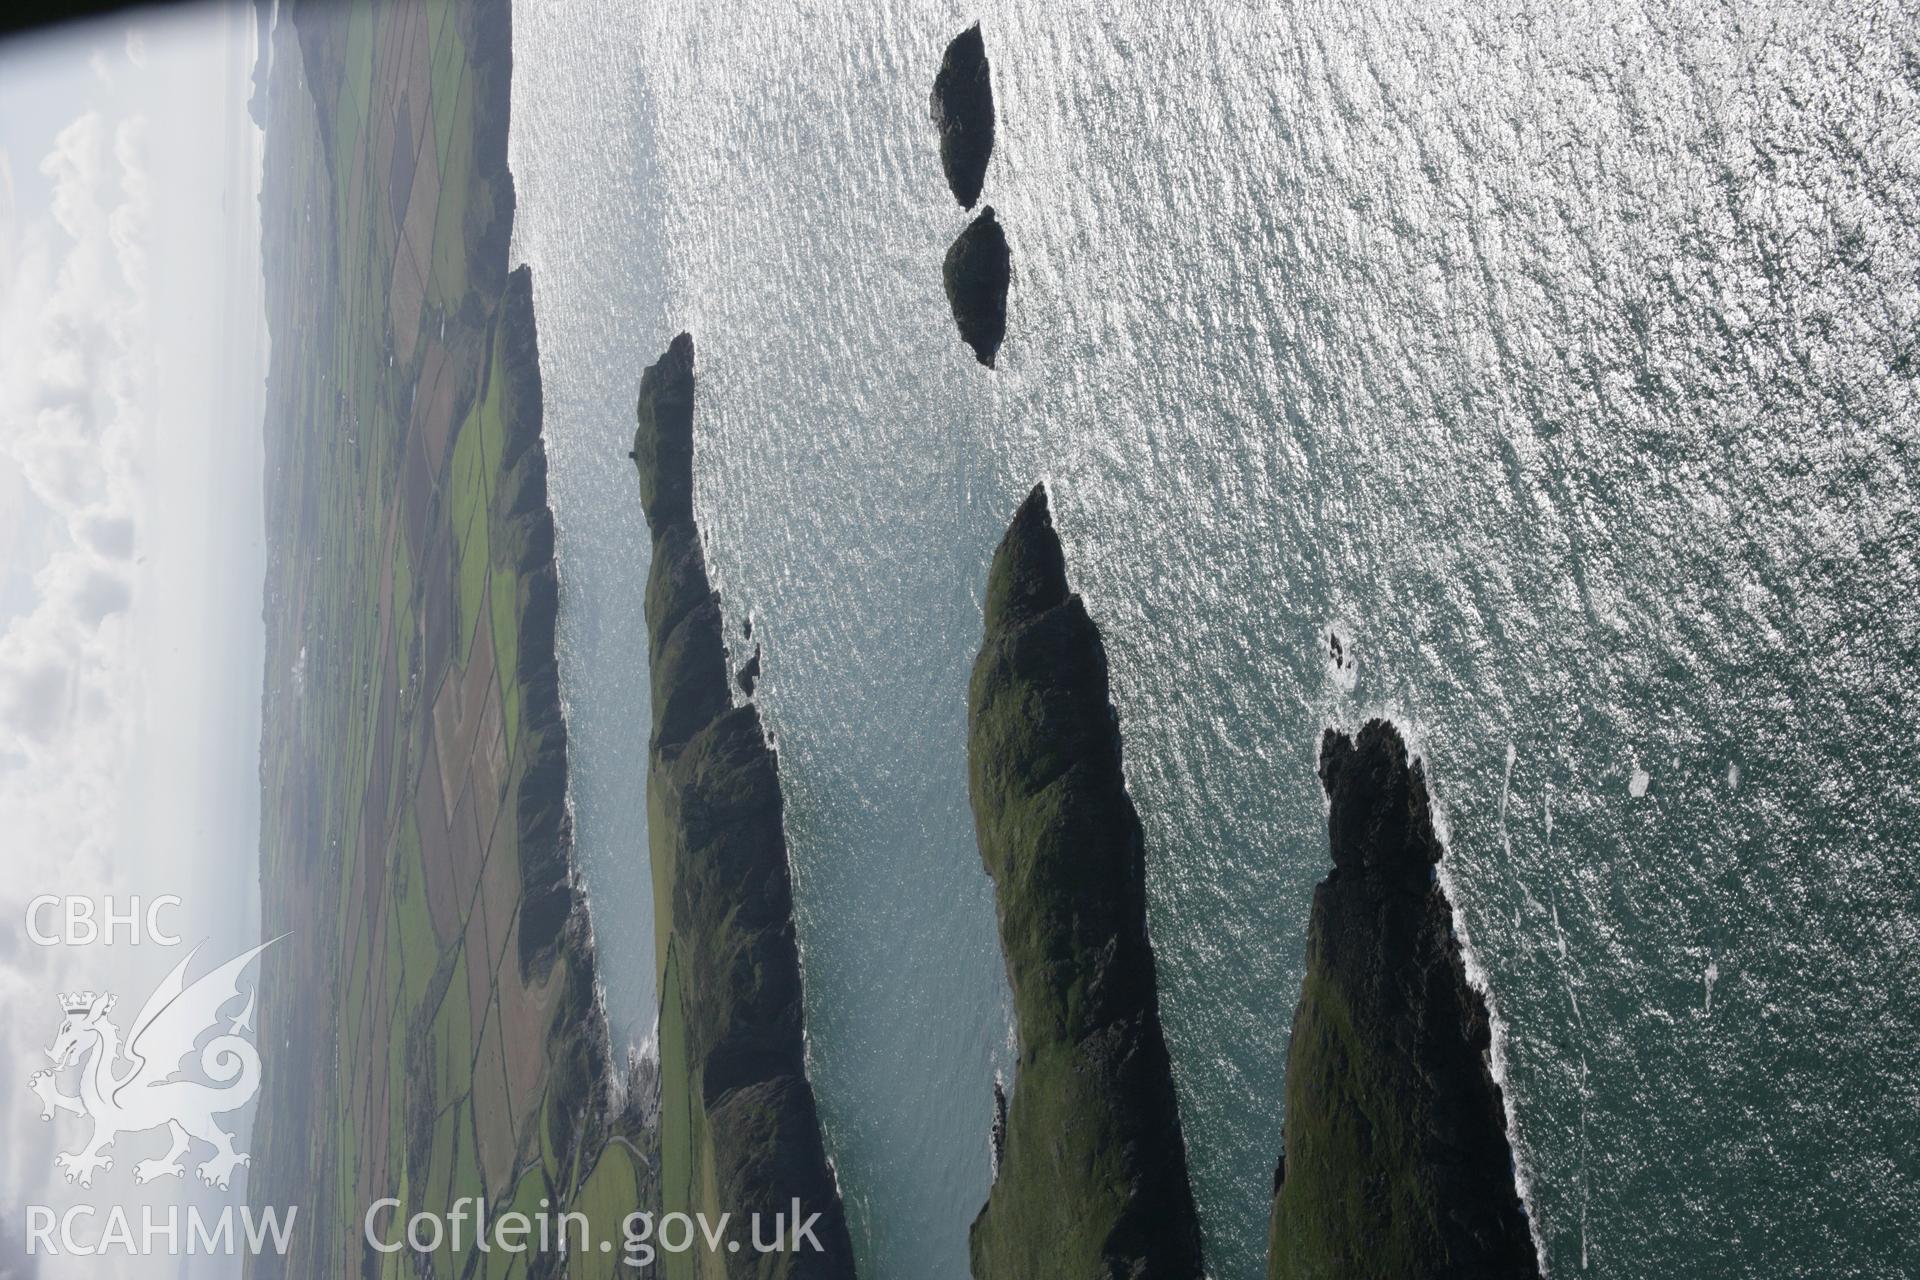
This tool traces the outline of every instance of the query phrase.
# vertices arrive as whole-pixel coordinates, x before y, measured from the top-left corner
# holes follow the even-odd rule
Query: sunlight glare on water
[[[683,327],[699,342],[698,501],[730,622],[765,644],[762,705],[779,742],[805,957],[812,1070],[867,1277],[964,1277],[967,1226],[986,1195],[991,1075],[1010,1064],[1005,984],[965,794],[964,698],[987,556],[1022,492],[1048,479],[1075,581],[1107,636],[1130,781],[1148,830],[1153,933],[1211,1269],[1224,1280],[1264,1275],[1265,1221],[1309,895],[1327,865],[1315,761],[1320,727],[1387,711],[1413,729],[1449,824],[1451,881],[1499,1010],[1524,1166],[1549,1270],[1617,1275],[1894,1275],[1917,1266],[1920,918],[1910,854],[1920,823],[1911,756],[1920,735],[1914,379],[1920,308],[1920,15],[1891,6],[1358,3],[1113,12],[1108,5],[628,6],[598,3],[517,5],[513,162],[522,200],[516,247],[534,265],[564,594],[562,626],[576,812],[615,1022],[644,1031],[652,1006],[644,829],[644,528],[625,452],[639,370]],[[945,39],[982,18],[1001,116],[984,196],[1006,224],[1017,273],[999,371],[976,366],[952,333],[938,264],[964,220],[941,179],[925,99]]]

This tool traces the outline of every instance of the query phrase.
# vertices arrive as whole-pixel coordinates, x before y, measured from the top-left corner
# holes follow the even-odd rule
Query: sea
[[[534,272],[561,581],[561,658],[578,838],[615,1033],[642,1045],[655,1023],[645,805],[647,537],[628,450],[639,374],[683,328],[698,344],[697,505],[736,660],[761,648],[760,706],[778,747],[806,984],[809,1065],[865,1278],[959,1280],[989,1179],[993,1079],[1014,1063],[1007,985],[966,794],[964,702],[989,554],[1022,495],[1047,483],[1074,584],[1105,636],[1129,783],[1147,831],[1151,937],[1211,1276],[1259,1278],[1311,889],[1329,867],[1316,759],[1323,729],[1391,716],[1422,756],[1446,836],[1445,882],[1492,1008],[1519,1178],[1548,1273],[1625,1277],[1887,1277],[1920,1275],[1920,176],[1920,12],[1912,3],[1428,0],[1202,4],[534,0],[516,4],[511,159],[520,198],[514,251]],[[927,95],[946,41],[979,19],[992,65],[999,139],[984,183],[1015,260],[1006,346],[989,372],[958,341],[941,285],[941,257],[967,220],[942,181]]]

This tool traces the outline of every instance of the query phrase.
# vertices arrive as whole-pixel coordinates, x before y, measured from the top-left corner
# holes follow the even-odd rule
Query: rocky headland
[[[838,1278],[854,1275],[850,1238],[834,1174],[825,1152],[814,1095],[805,1072],[802,987],[777,765],[754,704],[733,705],[719,599],[711,586],[693,511],[693,340],[684,332],[641,378],[633,453],[653,548],[646,599],[653,715],[647,791],[660,993],[660,1133],[663,1211],[731,1213],[736,1221],[790,1213],[797,1197],[803,1214],[821,1214],[813,1230],[823,1249],[771,1254],[748,1251],[712,1254],[701,1275]]]
[[[1147,929],[1144,834],[1121,773],[1121,741],[1100,633],[1069,584],[1043,486],[1024,501],[992,559],[985,606],[985,634],[969,687],[969,783],[980,853],[995,886],[999,926],[1020,1040],[1016,1073],[994,1136],[998,1168],[988,1201],[970,1229],[971,1273],[980,1280],[1030,1280],[1035,1276],[1196,1278],[1203,1274],[1200,1238],[1169,1058],[1160,1022],[1154,960]]]
[[[1374,719],[1354,737],[1329,729],[1322,739],[1319,774],[1329,800],[1328,828],[1334,867],[1313,893],[1302,996],[1296,1009],[1286,1071],[1285,1128],[1270,1225],[1270,1276],[1277,1278],[1334,1277],[1355,1280],[1422,1280],[1539,1277],[1538,1260],[1516,1184],[1500,1089],[1490,1071],[1491,1025],[1484,1000],[1468,981],[1449,903],[1435,873],[1444,849],[1435,835],[1423,769],[1390,723]]]

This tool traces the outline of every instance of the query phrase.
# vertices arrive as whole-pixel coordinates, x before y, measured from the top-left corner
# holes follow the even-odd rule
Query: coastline
[[[736,704],[718,597],[711,584],[694,511],[694,343],[683,332],[641,377],[632,454],[652,543],[646,602],[653,723],[646,774],[660,1017],[660,1204],[663,1214],[772,1216],[789,1211],[816,1217],[819,1250],[757,1259],[736,1252],[723,1260],[728,1276],[852,1277],[852,1242],[807,1072],[802,981],[777,761],[750,697]]]
[[[287,1257],[250,1260],[249,1274],[341,1274],[364,1254],[362,1211],[391,1200],[399,1214],[440,1214],[475,1201],[496,1217],[550,1203],[581,1211],[605,1239],[648,1197],[652,1160],[642,1081],[617,1082],[596,973],[593,923],[573,860],[566,728],[554,645],[558,594],[531,272],[507,268],[516,197],[506,154],[512,66],[511,4],[485,0],[443,11],[403,4],[371,12],[300,9],[274,29],[261,219],[273,347],[265,438],[270,527],[261,767],[263,928],[295,935],[264,960],[260,988],[264,1064],[249,1201],[301,1204],[307,1222]],[[456,1275],[471,1246],[434,1248],[422,1261]],[[530,1275],[554,1274],[560,1258],[530,1259]]]
[[[1307,939],[1307,962],[1287,1055],[1285,1137],[1274,1175],[1268,1273],[1276,1279],[1328,1275],[1427,1278],[1502,1276],[1531,1280],[1541,1275],[1537,1244],[1517,1182],[1505,1101],[1488,1065],[1493,1033],[1485,993],[1468,979],[1453,908],[1438,874],[1445,850],[1436,829],[1424,768],[1389,721],[1374,719],[1352,736],[1330,727],[1322,735],[1319,772],[1328,801],[1327,826],[1333,868],[1314,890]]]
[[[968,687],[969,785],[981,863],[994,884],[1001,945],[1013,998],[1020,1051],[1002,1123],[995,1094],[995,1180],[969,1234],[975,1280],[1016,1280],[1046,1266],[1066,1275],[1145,1275],[1196,1280],[1204,1274],[1201,1239],[1147,923],[1145,836],[1121,771],[1122,740],[1102,636],[1069,583],[1044,484],[1035,486],[1013,517],[988,570],[981,645]]]

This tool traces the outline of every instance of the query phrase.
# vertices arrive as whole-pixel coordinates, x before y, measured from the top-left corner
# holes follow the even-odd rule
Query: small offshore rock
[[[980,26],[977,22],[950,42],[935,79],[930,102],[931,118],[939,134],[942,166],[950,189],[962,208],[971,209],[979,199],[994,143],[995,121],[989,62],[986,55]]]
[[[958,236],[945,256],[943,273],[946,292],[960,337],[974,352],[980,364],[992,369],[1005,335],[1007,298],[1012,276],[1010,248],[992,207],[988,206]]]

